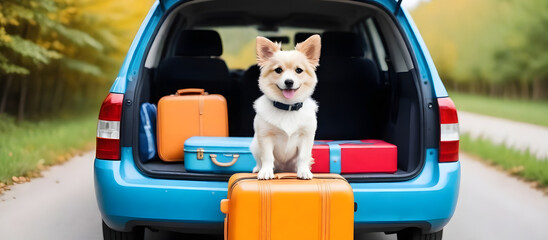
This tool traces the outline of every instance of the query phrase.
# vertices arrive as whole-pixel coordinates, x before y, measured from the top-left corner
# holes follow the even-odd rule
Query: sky
[[[421,2],[428,2],[431,0],[403,0],[402,5],[402,6],[408,10],[412,10],[418,6]]]

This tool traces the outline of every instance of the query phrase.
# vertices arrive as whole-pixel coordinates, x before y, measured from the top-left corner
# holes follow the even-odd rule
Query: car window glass
[[[221,57],[230,69],[246,69],[250,66],[256,64],[256,55],[255,40],[257,36],[274,36],[287,37],[290,39],[289,43],[282,44],[282,50],[290,50],[294,49],[295,43],[294,37],[297,32],[302,32],[320,33],[324,31],[317,29],[281,27],[276,31],[258,31],[256,26],[239,26],[237,27],[224,27],[210,28],[216,31],[220,34],[223,44],[223,53]]]
[[[378,30],[372,18],[368,18],[365,22],[367,28],[372,42],[373,48],[376,54],[377,60],[380,66],[382,71],[387,71],[388,67],[386,61],[386,51],[383,44]]]
[[[364,57],[368,59],[373,59],[374,52],[372,51],[371,46],[371,41],[362,22],[361,21],[358,25],[353,27],[353,31],[356,32],[360,35],[361,44],[364,50]]]

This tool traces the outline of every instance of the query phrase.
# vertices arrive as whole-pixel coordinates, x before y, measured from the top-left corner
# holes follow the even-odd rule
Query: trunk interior
[[[183,88],[203,88],[210,93],[222,94],[227,100],[229,119],[229,136],[253,137],[253,101],[261,95],[257,81],[260,71],[258,66],[252,63],[245,69],[229,68],[219,52],[230,50],[232,39],[222,33],[224,27],[249,27],[257,29],[257,35],[270,34],[284,27],[296,29],[277,36],[288,37],[292,46],[313,34],[322,34],[322,52],[317,72],[318,82],[313,97],[319,104],[316,140],[380,139],[397,146],[398,158],[396,173],[343,174],[351,182],[406,180],[415,176],[422,168],[427,137],[424,128],[427,117],[424,112],[425,99],[431,99],[431,87],[420,82],[415,67],[415,59],[408,47],[407,41],[400,33],[401,29],[388,12],[378,5],[354,2],[314,1],[314,5],[305,9],[289,8],[293,1],[281,1],[278,6],[268,10],[260,9],[258,1],[240,0],[238,4],[229,4],[225,1],[193,1],[171,8],[148,48],[148,53],[138,80],[130,82],[125,98],[133,98],[135,111],[125,106],[123,115],[122,146],[133,146],[136,165],[145,175],[161,178],[226,181],[230,175],[186,172],[182,162],[164,162],[157,158],[145,163],[140,161],[138,152],[139,116],[138,106],[145,102],[157,104],[160,98]],[[203,41],[198,44],[180,40],[193,29],[211,29],[221,32],[222,43]],[[255,40],[236,35],[236,41],[249,42]],[[243,9],[232,9],[236,6],[248,6]],[[304,6],[310,1],[298,2]],[[191,49],[193,54],[184,54]]]

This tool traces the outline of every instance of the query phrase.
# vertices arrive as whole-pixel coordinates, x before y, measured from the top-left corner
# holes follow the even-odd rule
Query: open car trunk
[[[317,140],[379,139],[397,145],[397,162],[398,170],[394,173],[343,174],[350,182],[385,181],[396,181],[409,179],[417,175],[422,169],[426,147],[434,147],[438,139],[435,130],[426,131],[427,122],[436,122],[435,116],[426,115],[424,109],[433,107],[431,87],[420,81],[413,53],[392,14],[379,5],[367,2],[343,1],[296,1],[284,0],[271,4],[254,0],[237,0],[237,5],[232,1],[190,1],[171,8],[149,46],[138,81],[129,83],[125,97],[134,99],[135,103],[149,102],[156,104],[161,97],[173,93],[182,88],[203,88],[210,93],[222,94],[228,100],[229,136],[253,136],[253,101],[261,95],[257,83],[259,69],[252,61],[246,68],[222,67],[228,59],[215,53],[218,49],[203,49],[205,55],[181,60],[177,50],[181,42],[177,40],[180,31],[192,29],[212,29],[221,32],[222,44],[221,51],[230,51],[235,42],[254,42],[256,35],[270,34],[289,39],[292,46],[314,33],[322,35],[322,53],[317,71],[318,83],[313,98],[319,103]],[[160,178],[226,181],[230,175],[222,174],[186,172],[182,162],[168,163],[157,158],[143,164],[138,155],[139,114],[137,110],[130,111],[124,106],[121,146],[133,146],[135,163],[145,175]],[[222,34],[226,28],[251,28],[257,31],[255,36],[232,34]],[[193,65],[194,61],[204,61],[215,61],[216,64]],[[265,4],[271,8],[264,9]]]

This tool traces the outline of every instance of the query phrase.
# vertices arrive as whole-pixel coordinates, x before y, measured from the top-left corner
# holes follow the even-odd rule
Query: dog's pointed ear
[[[295,48],[298,52],[299,51],[305,55],[311,64],[315,67],[319,66],[319,61],[321,50],[321,40],[320,35],[316,34],[311,36],[303,42],[297,44]]]
[[[279,51],[281,47],[280,45],[275,43],[264,37],[257,36],[256,40],[257,62],[260,67],[262,67],[265,63],[267,61],[273,56],[275,52]]]

